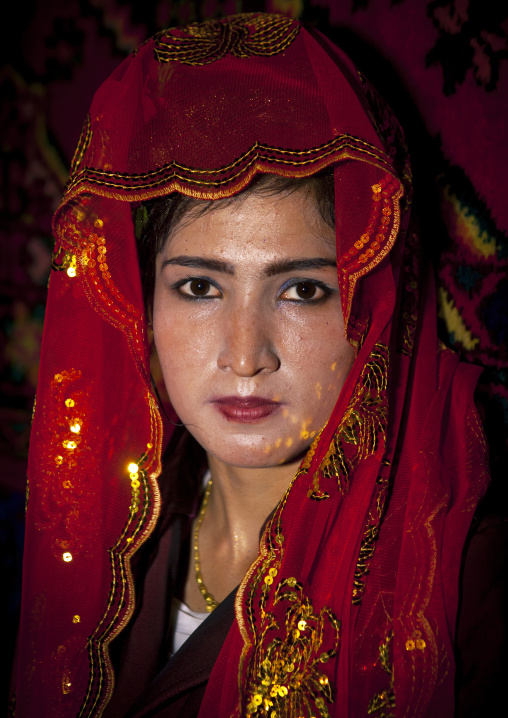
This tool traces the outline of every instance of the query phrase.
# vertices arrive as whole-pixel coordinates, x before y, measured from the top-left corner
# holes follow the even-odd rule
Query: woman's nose
[[[234,372],[237,376],[246,377],[251,377],[263,372],[269,373],[277,371],[280,366],[280,360],[276,351],[269,322],[265,321],[262,316],[254,311],[250,312],[243,309],[234,312],[228,319],[223,336],[223,343],[218,359],[218,365],[221,370]]]

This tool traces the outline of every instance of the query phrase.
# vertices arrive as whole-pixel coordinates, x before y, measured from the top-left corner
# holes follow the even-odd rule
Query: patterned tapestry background
[[[128,53],[152,33],[164,27],[236,12],[270,10],[301,18],[315,25],[346,51],[391,104],[405,129],[413,161],[418,216],[427,245],[438,271],[441,337],[467,360],[486,367],[477,397],[490,440],[494,476],[505,501],[508,421],[508,212],[506,172],[508,165],[508,5],[491,0],[200,0],[34,0],[10,5],[11,19],[3,25],[2,48],[7,51],[0,72],[1,101],[0,298],[1,345],[0,350],[0,569],[2,577],[2,625],[8,657],[12,649],[20,597],[25,471],[51,254],[51,217],[60,200],[69,165],[94,91]]]

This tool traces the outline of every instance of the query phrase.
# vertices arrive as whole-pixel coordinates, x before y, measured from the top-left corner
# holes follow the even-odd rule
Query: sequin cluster
[[[162,430],[160,416],[149,386],[148,355],[144,340],[146,326],[142,307],[136,308],[116,286],[110,264],[119,265],[109,258],[119,250],[113,239],[108,239],[108,221],[93,211],[93,198],[83,197],[59,216],[54,264],[63,265],[67,275],[58,279],[58,290],[82,301],[85,295],[91,308],[105,321],[123,333],[146,392],[143,400],[139,398],[144,412],[150,412],[150,427],[146,427],[149,442],[141,456],[124,457],[125,463],[120,469],[120,484],[117,496],[122,498],[122,510],[128,506],[123,529],[116,543],[109,550],[110,580],[110,591],[104,612],[87,641],[90,669],[88,686],[81,712],[82,716],[100,712],[110,688],[112,671],[107,649],[108,644],[127,622],[133,607],[134,587],[129,561],[133,552],[152,530],[160,510],[160,499],[155,477],[160,470],[160,457]],[[59,424],[52,434],[59,437],[61,448],[57,454],[52,444],[44,448],[47,453],[51,451],[53,465],[60,469],[62,480],[70,482],[73,488],[71,511],[79,512],[79,522],[85,523],[88,534],[95,529],[91,508],[97,505],[97,498],[83,493],[97,491],[100,484],[92,480],[91,467],[100,468],[93,461],[95,447],[104,446],[104,435],[96,436],[93,404],[94,388],[86,376],[87,383],[83,394],[67,391],[64,396],[51,389],[52,396],[58,401],[59,411],[76,412],[66,417],[68,434],[63,435]],[[60,558],[66,565],[77,560],[77,539],[64,544],[59,543]],[[70,690],[75,681],[70,672],[62,676],[62,691]],[[63,490],[53,487],[48,494],[48,502],[61,494]],[[122,485],[126,486],[132,500],[123,504],[124,493]],[[78,609],[71,622],[79,624],[82,618]],[[56,383],[62,375],[64,384],[68,374],[62,370],[55,378]],[[75,458],[78,464],[69,469],[69,457]],[[88,412],[84,408],[85,397],[89,403]],[[74,265],[76,271],[68,273]]]
[[[144,377],[144,371],[147,349],[144,339],[143,327],[145,322],[143,313],[127,300],[113,280],[107,258],[108,249],[104,231],[104,223],[102,219],[97,217],[93,218],[93,229],[83,226],[83,231],[86,237],[86,253],[88,268],[86,279],[86,287],[90,287],[97,303],[96,307],[100,314],[110,323],[123,331],[132,349],[137,365]]]
[[[83,239],[80,224],[85,217],[83,210],[78,207],[74,207],[66,215],[65,220],[61,227],[61,241],[56,243],[52,256],[52,261],[51,266],[53,271],[65,271],[70,279],[75,278],[78,274],[80,269],[84,269],[90,260],[89,249],[83,245]]]
[[[281,580],[275,589],[271,611],[265,611],[266,600],[279,570],[272,566],[262,580],[265,586],[260,604],[260,640],[253,651],[249,666],[247,700],[244,714],[251,716],[266,716],[272,718],[280,716],[297,716],[303,718],[314,716],[329,717],[327,704],[333,701],[332,686],[322,667],[338,652],[340,624],[327,607],[316,613],[309,599],[304,593],[302,584],[292,577]],[[283,616],[282,621],[275,616],[275,609],[278,605],[278,614]]]
[[[205,65],[216,61],[229,54],[239,58],[247,58],[253,56],[270,56],[283,52],[293,41],[301,28],[297,23],[282,15],[271,15],[252,13],[246,13],[207,22],[191,24],[185,28],[176,28],[159,33],[155,38],[154,55],[159,62],[175,61],[190,65]]]
[[[261,545],[261,554],[244,579],[237,595],[237,601],[242,602],[246,617],[239,616],[239,624],[245,643],[239,670],[241,697],[237,712],[239,716],[253,716],[275,718],[279,716],[294,716],[300,718],[329,717],[327,703],[333,702],[334,692],[330,678],[325,669],[326,663],[338,652],[340,640],[340,624],[330,609],[325,606],[318,612],[314,610],[310,598],[305,594],[303,585],[294,577],[282,577],[282,561],[285,551],[282,518],[296,475],[266,528]]]
[[[39,501],[40,513],[38,525],[46,527],[58,524],[61,528],[60,534],[55,542],[55,556],[67,564],[73,560],[73,551],[84,543],[91,529],[89,516],[85,515],[82,507],[93,490],[88,479],[88,471],[83,458],[89,450],[89,443],[91,439],[88,421],[88,401],[86,393],[72,386],[81,378],[81,371],[71,368],[55,373],[50,384],[50,403],[43,407],[45,423],[49,439],[45,444],[40,460],[46,480],[39,485],[40,497]]]
[[[345,256],[349,255],[351,259],[350,270],[353,271],[370,260],[386,242],[386,238],[391,222],[391,216],[393,212],[392,199],[394,192],[400,188],[400,182],[391,175],[387,174],[380,182],[372,186],[374,209],[366,230],[347,252]]]
[[[138,511],[140,504],[140,488],[143,483],[145,491],[147,484],[147,472],[143,465],[148,460],[148,453],[144,452],[138,460],[137,462],[132,462],[127,466],[131,483],[132,495],[131,505],[129,507],[132,515]],[[150,442],[147,446],[148,450],[152,450],[153,446]],[[126,540],[128,541],[132,541],[132,537]]]
[[[54,271],[66,271],[69,277],[75,277],[77,270],[77,255],[71,251],[65,250],[61,247],[53,252],[51,266]]]
[[[99,314],[111,324],[123,332],[130,346],[140,373],[147,379],[145,368],[148,362],[147,349],[144,339],[144,330],[145,322],[143,313],[128,301],[116,285],[111,273],[108,261],[108,248],[104,221],[98,216],[81,205],[77,205],[65,214],[58,227],[59,235],[59,243],[55,249],[53,257],[54,269],[67,268],[67,274],[71,277],[81,277],[83,289]]]
[[[355,241],[351,248],[343,254],[338,263],[339,271],[341,295],[345,300],[344,313],[345,318],[349,319],[354,291],[357,280],[369,272],[390,250],[395,240],[399,225],[400,211],[398,200],[403,194],[403,189],[398,179],[387,173],[380,181],[372,186],[373,209],[367,227],[359,239]]]

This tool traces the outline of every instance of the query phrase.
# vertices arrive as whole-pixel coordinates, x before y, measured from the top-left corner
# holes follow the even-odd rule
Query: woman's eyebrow
[[[234,265],[224,261],[194,256],[183,255],[164,260],[161,266],[161,270],[165,268],[168,265],[177,265],[187,267],[203,269],[234,275]]]
[[[288,260],[280,260],[269,264],[264,270],[264,274],[269,277],[278,274],[299,270],[308,270],[326,267],[331,267],[336,268],[336,260],[318,257],[316,258],[307,258]]]
[[[280,260],[268,264],[262,271],[265,276],[270,277],[280,274],[298,270],[309,270],[327,267],[331,267],[336,268],[336,260],[317,257],[315,258],[308,258]],[[219,272],[231,275],[235,274],[234,265],[225,261],[194,256],[183,255],[164,260],[161,266],[161,270],[168,265],[176,265],[193,268],[205,269]]]

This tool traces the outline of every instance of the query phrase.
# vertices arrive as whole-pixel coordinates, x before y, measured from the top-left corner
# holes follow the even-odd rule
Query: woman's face
[[[313,201],[302,189],[295,193],[276,196],[249,195],[193,219],[190,215],[174,230],[157,258],[153,314],[154,338],[168,393],[177,415],[207,452],[229,465],[256,468],[275,466],[292,460],[307,449],[315,435],[327,422],[353,361],[354,351],[345,338],[337,278],[334,231],[319,218]]]

